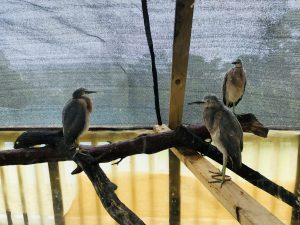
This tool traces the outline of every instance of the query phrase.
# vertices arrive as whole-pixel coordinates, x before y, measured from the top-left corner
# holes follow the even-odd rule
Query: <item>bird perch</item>
[[[210,144],[202,141],[210,137],[206,128],[202,125],[190,125],[187,129],[180,127],[175,131],[169,131],[164,133],[144,135],[131,139],[111,144],[94,147],[88,146],[81,146],[85,151],[89,152],[92,156],[97,158],[97,163],[108,162],[118,159],[137,154],[151,154],[176,146],[185,146],[197,150],[193,153],[197,153],[204,154],[222,164],[222,159],[221,154],[217,151]],[[48,146],[40,148],[25,148],[23,149],[0,151],[0,166],[11,165],[22,165],[46,162],[72,160],[73,152],[65,150],[62,144],[56,145],[47,141],[42,144],[52,144],[53,147]],[[242,168],[238,171],[233,171],[251,183],[295,208],[299,208],[299,202],[297,197],[292,193],[274,183],[255,171],[243,164]],[[244,114],[238,116],[244,132],[251,132],[259,136],[266,137],[269,129],[263,127],[252,114]],[[36,130],[32,135],[29,131],[17,139],[16,147],[25,147],[24,141],[31,137],[35,137],[39,141],[44,138],[38,138],[36,137],[47,135],[49,136],[49,132],[45,131],[38,132]],[[56,132],[51,131],[53,136],[48,140],[59,140],[59,136],[62,140],[62,133],[58,131]],[[32,139],[31,144],[36,143]]]
[[[118,187],[110,181],[97,163],[95,163],[95,158],[87,154],[76,153],[72,159],[79,165],[87,175],[91,181],[104,207],[113,219],[120,224],[125,225],[145,225],[145,223],[130,210],[127,206],[122,203],[114,192]]]

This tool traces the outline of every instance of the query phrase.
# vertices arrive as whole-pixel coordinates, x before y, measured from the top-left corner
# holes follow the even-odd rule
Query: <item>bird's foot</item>
[[[207,182],[210,183],[220,183],[221,184],[220,188],[222,188],[222,185],[227,181],[231,181],[231,178],[230,177],[222,179],[217,178],[213,177],[212,177],[214,180]]]
[[[71,151],[77,151],[77,150],[79,147],[79,145],[75,143],[71,144],[73,145],[67,145],[67,148]]]
[[[219,169],[218,172],[210,171],[209,172],[213,174],[215,174],[210,177],[214,177],[213,178],[222,176],[223,174]],[[225,175],[225,177],[229,177],[231,176]]]
[[[81,146],[77,145],[79,146],[75,149],[76,153],[85,155],[89,155],[88,151],[84,150]]]
[[[209,172],[213,174],[215,174],[211,176],[213,180],[208,182],[209,183],[220,183],[221,185],[221,189],[222,187],[222,185],[227,181],[231,181],[231,177],[227,175],[225,175],[223,176],[222,172],[219,170],[218,172],[210,171]],[[217,178],[220,177],[222,178]]]

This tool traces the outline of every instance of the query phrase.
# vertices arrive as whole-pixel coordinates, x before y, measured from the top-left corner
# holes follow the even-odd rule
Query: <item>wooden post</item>
[[[300,197],[300,134],[298,137],[298,151],[297,164],[296,179],[295,183],[294,194],[299,197]],[[300,223],[300,210],[295,208],[293,208],[291,221],[291,225],[299,225]]]
[[[23,215],[24,225],[28,225],[29,223],[28,218],[26,205],[25,198],[25,194],[24,190],[23,179],[21,173],[21,168],[18,164],[16,167],[17,171],[18,183],[19,183],[20,193],[21,203]]]
[[[169,118],[169,128],[174,129],[181,124],[183,109],[188,64],[188,62],[192,23],[193,13],[193,8],[194,0],[176,0],[175,21],[173,47],[173,58],[172,65],[171,86],[170,103]],[[176,225],[180,224],[180,163],[176,156],[169,150],[169,224]]]
[[[55,223],[55,225],[64,225],[65,223],[64,218],[64,214],[62,194],[60,183],[59,167],[58,162],[49,162],[48,165],[49,174],[51,186],[52,200],[53,204],[53,208]]]
[[[11,212],[9,207],[7,194],[6,189],[7,191],[6,182],[6,181],[4,177],[4,171],[2,167],[0,167],[0,181],[2,192],[4,204],[5,210],[6,211],[7,223],[8,225],[12,225],[13,224],[12,219]],[[2,142],[0,142],[0,150],[4,149],[4,143]]]

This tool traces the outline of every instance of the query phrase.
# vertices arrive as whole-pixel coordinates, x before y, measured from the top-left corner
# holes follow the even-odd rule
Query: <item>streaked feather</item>
[[[233,113],[227,109],[226,108],[223,112],[221,120],[219,125],[220,127],[220,140],[227,152],[233,164],[234,169],[235,168],[240,168],[242,164],[241,153],[243,149],[243,132],[241,127],[238,121]]]

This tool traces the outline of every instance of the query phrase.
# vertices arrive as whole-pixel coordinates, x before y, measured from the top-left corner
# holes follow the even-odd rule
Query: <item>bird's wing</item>
[[[220,138],[221,142],[226,150],[233,164],[234,169],[235,168],[240,168],[241,164],[241,154],[243,147],[243,133],[240,125],[233,113],[228,110],[227,110],[223,113],[220,125]]]
[[[235,104],[236,105],[242,100],[245,90],[247,81],[246,78],[245,72],[243,70],[242,72],[244,76],[245,80],[243,91],[243,94],[241,96],[237,101]]]
[[[226,89],[228,77],[232,75],[234,72],[234,68],[233,68],[229,70],[226,74],[224,78],[222,92],[223,90],[223,103],[229,107],[232,107],[233,105],[233,103],[229,102],[226,101],[226,97],[227,87]]]
[[[64,134],[65,143],[68,144],[73,144],[79,136],[83,131],[85,126],[86,120],[86,111],[85,106],[83,103],[76,99],[71,99],[66,105],[63,110],[62,117],[63,128]]]
[[[223,102],[226,106],[226,85],[229,72],[229,70],[225,75],[222,88],[223,98]]]

